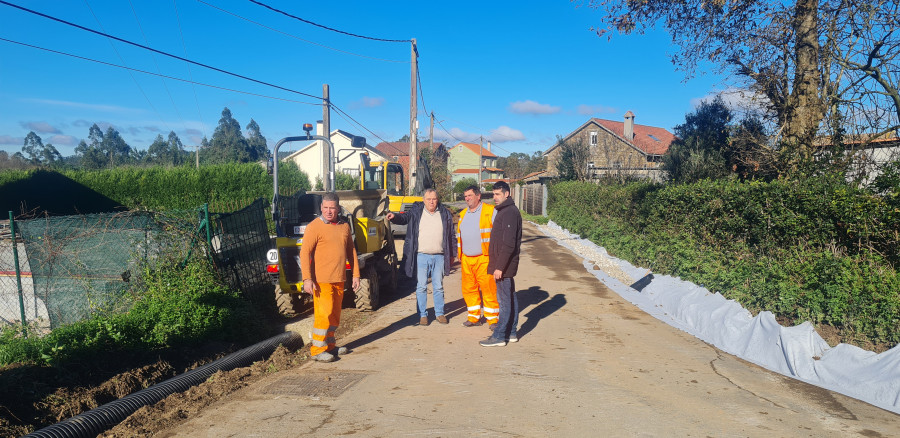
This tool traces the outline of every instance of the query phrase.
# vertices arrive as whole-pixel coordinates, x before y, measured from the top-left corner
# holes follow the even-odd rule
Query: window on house
[[[597,131],[591,131],[590,134],[590,145],[595,147],[598,143],[598,135]]]
[[[661,142],[660,141],[658,138],[651,134],[648,134],[648,136],[652,139],[657,142]]]
[[[590,169],[594,168],[595,164],[592,160],[590,163],[589,161],[587,165],[588,167]]]
[[[613,167],[616,168],[620,168],[622,167],[622,163],[619,161],[614,161],[613,163]]]

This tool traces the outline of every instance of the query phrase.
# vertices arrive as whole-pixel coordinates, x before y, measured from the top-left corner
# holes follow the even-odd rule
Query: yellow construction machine
[[[348,260],[345,301],[352,300],[359,310],[375,310],[378,306],[382,287],[392,289],[396,286],[398,270],[396,253],[390,222],[385,219],[389,202],[387,191],[381,189],[337,190],[341,208],[341,219],[349,223],[357,251],[360,274],[360,288],[354,292],[350,286],[351,267]],[[280,196],[278,190],[278,171],[276,166],[272,166],[274,192],[272,206],[273,220],[276,226],[275,247],[267,252],[267,271],[271,276],[275,285],[275,299],[280,313],[286,316],[294,316],[301,312],[310,297],[303,293],[303,278],[300,268],[299,257],[303,234],[307,225],[319,216],[323,191],[299,193],[290,197]],[[287,141],[323,140],[334,156],[333,146],[327,137],[308,134],[313,126],[305,124],[306,136],[288,137],[281,140],[276,144],[273,156],[277,156],[278,148]],[[360,147],[366,143],[361,136],[353,140],[353,147]],[[333,166],[332,168],[330,187],[334,187]]]
[[[408,211],[415,202],[423,202],[424,187],[432,187],[430,172],[425,160],[419,160],[418,164],[420,177],[416,186],[415,195],[406,195],[407,187],[403,167],[398,162],[384,161],[370,161],[367,151],[359,154],[361,158],[360,171],[360,190],[386,190],[389,198],[389,210],[394,213],[400,213]],[[393,225],[392,232],[397,235],[405,235],[406,226]]]

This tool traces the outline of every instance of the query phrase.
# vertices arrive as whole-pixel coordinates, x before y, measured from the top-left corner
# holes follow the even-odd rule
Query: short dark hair
[[[498,181],[493,184],[493,190],[498,190],[498,189],[505,193],[509,193],[510,191],[510,186],[504,181]]]
[[[473,191],[474,194],[479,195],[481,194],[481,192],[480,188],[476,185],[471,185],[467,187],[466,187],[463,192],[464,193],[468,191]]]
[[[334,192],[327,192],[322,195],[322,202],[330,201],[337,202],[339,205],[339,196]]]

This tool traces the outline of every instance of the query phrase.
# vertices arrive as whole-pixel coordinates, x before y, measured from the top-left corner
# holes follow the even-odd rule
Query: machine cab
[[[403,196],[406,190],[403,169],[401,165],[397,163],[385,162],[370,162],[368,166],[363,166],[362,172],[362,185],[361,189],[365,190],[374,189],[382,189],[387,190],[389,196]]]

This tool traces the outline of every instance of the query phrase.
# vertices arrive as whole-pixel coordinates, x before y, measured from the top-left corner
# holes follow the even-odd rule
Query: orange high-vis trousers
[[[462,294],[468,310],[468,320],[474,324],[481,319],[481,311],[483,307],[485,318],[490,325],[498,322],[499,310],[496,291],[496,282],[492,275],[487,273],[488,255],[481,255],[472,257],[463,255],[460,261],[462,272]]]
[[[318,283],[319,290],[313,293],[314,315],[310,353],[314,356],[335,348],[335,332],[339,325],[343,298],[344,282],[337,283]]]

